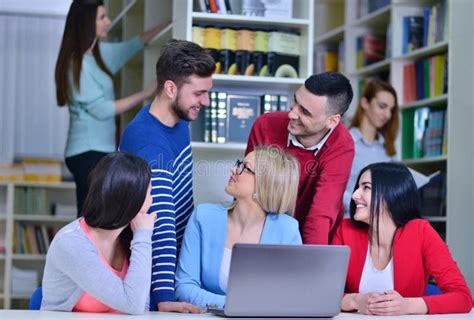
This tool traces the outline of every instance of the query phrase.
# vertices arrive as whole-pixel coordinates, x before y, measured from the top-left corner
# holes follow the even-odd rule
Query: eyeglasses
[[[236,169],[236,173],[237,175],[241,175],[246,169],[250,174],[255,175],[255,172],[251,169],[243,162],[241,160],[237,160],[234,166]]]

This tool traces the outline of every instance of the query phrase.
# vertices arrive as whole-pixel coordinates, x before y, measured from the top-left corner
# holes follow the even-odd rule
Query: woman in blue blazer
[[[247,155],[244,161],[237,160],[225,189],[226,193],[235,198],[235,203],[229,208],[216,204],[202,204],[197,207],[191,216],[187,225],[182,245],[176,277],[176,295],[179,300],[189,302],[206,310],[207,305],[224,307],[232,248],[235,243],[288,244],[302,244],[297,221],[291,217],[295,209],[299,179],[299,167],[296,159],[292,156],[275,149],[267,147],[260,147]]]

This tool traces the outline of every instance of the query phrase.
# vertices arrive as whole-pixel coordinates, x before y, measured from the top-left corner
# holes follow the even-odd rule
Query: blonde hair
[[[293,216],[295,208],[298,190],[299,179],[300,171],[298,162],[295,157],[277,148],[265,146],[255,148],[255,165],[256,193],[256,199],[264,211],[269,213],[280,214],[287,213]]]

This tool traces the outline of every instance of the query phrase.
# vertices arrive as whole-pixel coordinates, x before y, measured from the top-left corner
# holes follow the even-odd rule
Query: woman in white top
[[[345,216],[348,217],[349,211],[349,205],[357,177],[361,169],[372,163],[395,161],[396,152],[394,142],[398,134],[399,122],[399,109],[397,97],[395,89],[387,82],[380,80],[373,80],[367,84],[363,91],[355,114],[350,125],[350,132],[354,140],[355,148],[355,154],[351,170],[351,174],[344,195]]]

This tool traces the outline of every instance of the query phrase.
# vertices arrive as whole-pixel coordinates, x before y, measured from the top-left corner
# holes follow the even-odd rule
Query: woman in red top
[[[375,163],[364,168],[359,175],[350,205],[350,219],[344,220],[331,243],[339,245],[348,245],[351,249],[351,253],[346,283],[346,293],[343,298],[342,311],[358,311],[366,314],[383,315],[454,313],[471,312],[472,298],[464,278],[452,257],[447,246],[430,224],[420,216],[420,202],[416,185],[409,171],[403,165],[392,163]],[[433,276],[442,294],[435,296],[424,296],[429,276]]]

